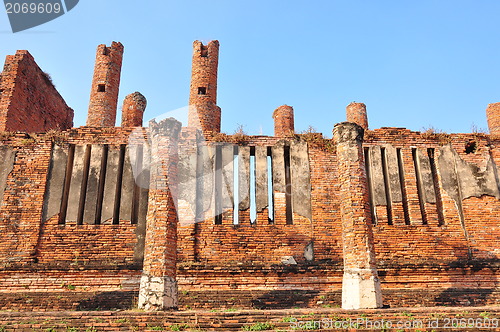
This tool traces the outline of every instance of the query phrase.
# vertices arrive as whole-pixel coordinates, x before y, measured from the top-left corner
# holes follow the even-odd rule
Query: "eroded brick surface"
[[[189,109],[188,126],[201,129],[207,137],[211,133],[219,133],[221,122],[221,109],[217,105],[217,78],[219,51],[219,42],[214,40],[205,45],[199,41],[194,41],[193,46],[192,71],[189,102]]]
[[[291,136],[295,133],[294,128],[294,115],[293,108],[287,105],[283,105],[275,109],[273,113],[274,125],[274,136],[279,137],[284,137]]]
[[[352,122],[357,124],[367,131],[368,128],[368,120],[367,115],[366,106],[364,103],[360,103],[352,102],[346,108],[346,119],[348,122]]]
[[[89,113],[89,126],[70,129],[69,111],[47,83],[41,83],[40,70],[26,51],[8,58],[2,77],[1,111],[30,99],[39,100],[41,91],[61,107],[62,113],[50,112],[50,126],[36,127],[30,124],[5,130],[43,131],[54,128],[65,129],[44,134],[1,133],[0,143],[13,161],[1,172],[3,199],[0,209],[0,301],[3,310],[11,303],[16,309],[43,308],[89,308],[91,303],[120,303],[120,307],[136,305],[142,284],[142,296],[158,299],[149,303],[154,307],[209,308],[238,304],[244,307],[311,306],[323,300],[327,305],[339,305],[344,271],[351,269],[367,280],[379,276],[385,305],[397,306],[494,304],[499,298],[498,279],[500,194],[497,179],[500,141],[495,132],[496,103],[487,110],[491,134],[448,134],[387,127],[365,131],[363,140],[326,139],[319,133],[293,134],[293,109],[285,104],[274,112],[276,131],[274,137],[220,134],[220,110],[216,105],[218,42],[194,43],[190,106],[197,106],[201,119],[198,126],[191,111],[189,126],[169,128],[180,134],[178,141],[165,133],[152,140],[151,129],[142,128],[143,99],[125,98],[122,127],[114,127],[122,47],[120,43],[99,46]],[[47,216],[45,203],[50,196],[51,164],[56,148],[63,152],[78,149],[80,177],[89,190],[73,184],[76,200],[66,203],[74,208],[75,221],[60,216],[57,202],[51,205],[51,215]],[[125,152],[139,148],[143,151],[142,165],[152,162],[151,175],[141,166],[141,176],[152,180],[143,189],[130,173],[134,166]],[[367,129],[366,108],[360,103],[348,105],[348,120]],[[107,206],[90,205],[90,220],[82,206],[93,199],[84,195],[90,192],[114,197],[100,200]],[[31,96],[14,95],[22,81],[40,85],[42,90],[26,90]],[[186,182],[173,186],[178,169],[183,169]],[[101,170],[109,166],[110,180],[102,182]],[[23,67],[25,71],[19,82],[9,79]],[[72,167],[68,161],[58,174],[62,178]],[[68,182],[56,193],[63,197],[72,184]],[[51,307],[43,292],[52,299],[62,300]],[[100,207],[103,219],[91,218]],[[116,203],[118,198],[133,204],[126,206]],[[177,283],[181,292],[181,301],[177,304]],[[145,205],[133,205],[140,196]],[[6,127],[10,120],[8,111],[4,117]],[[255,183],[258,199],[250,190]],[[197,180],[202,173],[208,173],[208,178]],[[152,149],[152,159],[145,158]]]
[[[87,126],[98,127],[111,127],[115,126],[118,98],[121,70],[123,53],[124,49],[122,44],[118,42],[113,42],[109,47],[103,44],[97,47],[94,73],[92,82],[90,98],[87,121]]]
[[[0,131],[45,132],[52,129],[59,130],[64,130],[73,127],[73,110],[69,107],[53,85],[50,75],[39,68],[29,51],[21,50],[14,55],[7,56],[3,70],[0,76]]]
[[[134,92],[134,93],[127,95],[124,100],[122,110],[122,120],[121,127],[142,127],[143,123],[143,115],[146,108],[147,103],[146,99],[142,94],[138,92]]]

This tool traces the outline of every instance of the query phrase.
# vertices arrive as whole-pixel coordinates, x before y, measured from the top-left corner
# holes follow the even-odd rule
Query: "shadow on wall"
[[[449,263],[449,272],[455,274],[451,276],[451,286],[440,292],[434,299],[436,305],[443,306],[479,306],[493,304],[497,304],[500,297],[500,289],[498,289],[498,281],[497,276],[500,269],[500,259],[495,255],[488,251],[484,251],[477,249],[459,247],[455,248],[457,252],[467,250],[472,259],[465,259],[458,257],[456,260]]]
[[[132,309],[137,307],[137,303],[138,291],[110,291],[108,292],[102,292],[96,293],[92,296],[89,296],[85,299],[80,301],[76,309],[80,311],[105,310],[128,309]]]
[[[276,309],[299,308],[305,308],[315,306],[316,302],[316,298],[320,291],[300,290],[274,290],[266,293],[253,300],[252,301],[252,307],[259,309]]]
[[[401,266],[399,272],[396,265],[390,268],[395,275],[413,274],[421,272],[429,274],[429,279],[434,274],[441,279],[446,279],[441,282],[449,286],[441,288],[411,288],[402,287],[398,289],[383,289],[384,304],[392,307],[411,306],[477,306],[497,304],[500,297],[497,276],[500,271],[500,260],[490,252],[476,249],[471,250],[473,260],[467,258],[468,247],[454,247],[456,254],[453,260],[437,264],[425,266],[420,264]],[[252,307],[259,309],[317,307],[328,307],[340,305],[341,301],[341,288],[326,291],[289,289],[268,291],[252,300]]]
[[[416,261],[412,263],[396,264],[382,267],[379,271],[379,275],[383,280],[400,276],[405,279],[409,277],[412,281],[408,283],[400,280],[396,287],[389,284],[382,284],[383,301],[386,306],[395,307],[450,306],[477,306],[497,304],[500,297],[500,290],[498,286],[498,273],[500,273],[500,260],[490,252],[474,249],[470,251],[472,259],[468,258],[469,247],[465,246],[452,246],[456,255],[449,261]],[[420,284],[428,284],[423,286]]]

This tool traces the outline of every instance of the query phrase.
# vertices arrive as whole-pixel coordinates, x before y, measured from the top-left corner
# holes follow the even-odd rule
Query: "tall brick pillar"
[[[500,135],[500,103],[491,103],[493,104],[489,104],[486,110],[487,120],[490,134],[495,135]]]
[[[112,42],[110,48],[103,44],[99,45],[97,49],[95,66],[91,90],[89,107],[87,121],[87,126],[96,127],[115,127],[121,69],[123,52],[124,49],[122,44],[118,42]]]
[[[351,102],[346,108],[346,116],[347,122],[352,122],[357,124],[363,128],[365,130],[369,129],[368,128],[368,120],[367,116],[366,105],[363,103],[359,103]]]
[[[219,42],[215,40],[210,42],[205,46],[199,41],[194,41],[193,46],[192,72],[189,103],[188,126],[197,128],[202,130],[204,134],[220,132],[221,118],[221,109],[216,105],[217,99],[217,78],[219,47]]]
[[[342,309],[378,308],[382,306],[381,290],[376,265],[372,227],[372,220],[370,212],[367,183],[362,144],[364,131],[359,125],[347,121],[334,126],[333,138],[337,148],[338,163],[337,168],[341,194],[340,209],[342,224],[343,256],[344,270],[342,292]]]
[[[294,114],[293,107],[287,105],[283,105],[276,109],[273,113],[274,125],[274,136],[278,137],[282,137],[291,136],[294,134]]]
[[[143,121],[143,115],[146,108],[147,102],[146,98],[142,94],[138,92],[134,92],[134,93],[127,95],[124,100],[122,110],[122,118],[121,127],[142,127]]]
[[[177,227],[178,219],[174,203],[177,187],[178,139],[182,124],[171,117],[158,123],[151,121],[149,127],[151,138],[151,157],[150,184],[147,213],[143,271],[140,284],[138,307],[142,309],[152,311],[176,308],[178,304],[178,300],[176,276]]]

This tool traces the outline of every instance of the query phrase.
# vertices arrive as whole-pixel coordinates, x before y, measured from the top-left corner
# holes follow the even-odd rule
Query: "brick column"
[[[489,133],[493,135],[499,135],[500,133],[500,103],[491,103],[493,104],[489,104],[486,110],[487,120],[488,125],[489,129]]]
[[[86,125],[92,127],[115,127],[116,114],[118,99],[122,61],[124,48],[122,44],[118,42],[113,42],[109,48],[104,44],[99,45],[97,49],[89,106],[87,121]]]
[[[352,102],[346,108],[346,116],[347,122],[352,122],[357,124],[363,128],[365,130],[369,129],[368,128],[368,120],[367,115],[366,106],[364,103],[360,103]]]
[[[145,310],[162,310],[172,308],[176,308],[178,304],[176,274],[177,226],[178,220],[174,202],[176,195],[176,190],[178,154],[177,150],[178,139],[182,123],[170,118],[157,123],[151,120],[149,127],[151,138],[151,172],[146,229],[143,271],[140,284],[139,299],[138,307]]]
[[[344,270],[342,292],[342,309],[378,308],[382,306],[381,290],[376,265],[372,227],[372,221],[369,204],[367,182],[362,145],[364,129],[355,123],[344,122],[334,126],[333,138],[337,147],[338,169],[338,176],[340,187],[340,209],[342,224],[343,256]]]
[[[142,94],[138,92],[134,92],[134,93],[127,95],[124,100],[122,110],[122,118],[121,127],[142,127],[143,121],[143,115],[146,108],[147,102],[146,98]]]
[[[295,132],[294,129],[294,112],[293,107],[287,105],[283,105],[274,110],[273,114],[274,124],[274,136],[278,137],[282,137],[293,136]]]
[[[221,109],[217,105],[217,78],[218,72],[219,42],[216,40],[212,40],[206,45],[199,41],[193,42],[192,72],[190,88],[188,119],[188,126],[197,128],[202,130],[205,135],[212,133],[219,133],[221,124]]]

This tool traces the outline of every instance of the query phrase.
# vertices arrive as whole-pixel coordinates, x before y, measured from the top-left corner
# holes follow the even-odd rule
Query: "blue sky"
[[[486,128],[485,109],[488,103],[500,102],[500,29],[498,22],[500,2],[496,0],[468,1],[360,1],[259,1],[212,0],[196,1],[155,1],[82,0],[73,10],[57,19],[24,32],[12,34],[5,11],[0,11],[0,58],[13,53],[18,49],[28,49],[42,69],[51,75],[56,86],[69,105],[75,110],[75,127],[85,124],[96,46],[120,40],[125,46],[119,104],[119,110],[125,95],[139,90],[148,100],[145,120],[187,105],[193,40],[219,39],[220,45],[218,104],[222,109],[222,131],[232,134],[239,124],[249,134],[273,135],[272,111],[284,103],[294,107],[296,131],[303,131],[310,125],[329,138],[334,124],[345,120],[345,106],[354,101],[367,103],[370,128],[389,127],[404,127],[414,130],[431,127],[448,132],[470,132],[473,124],[480,128]]]

